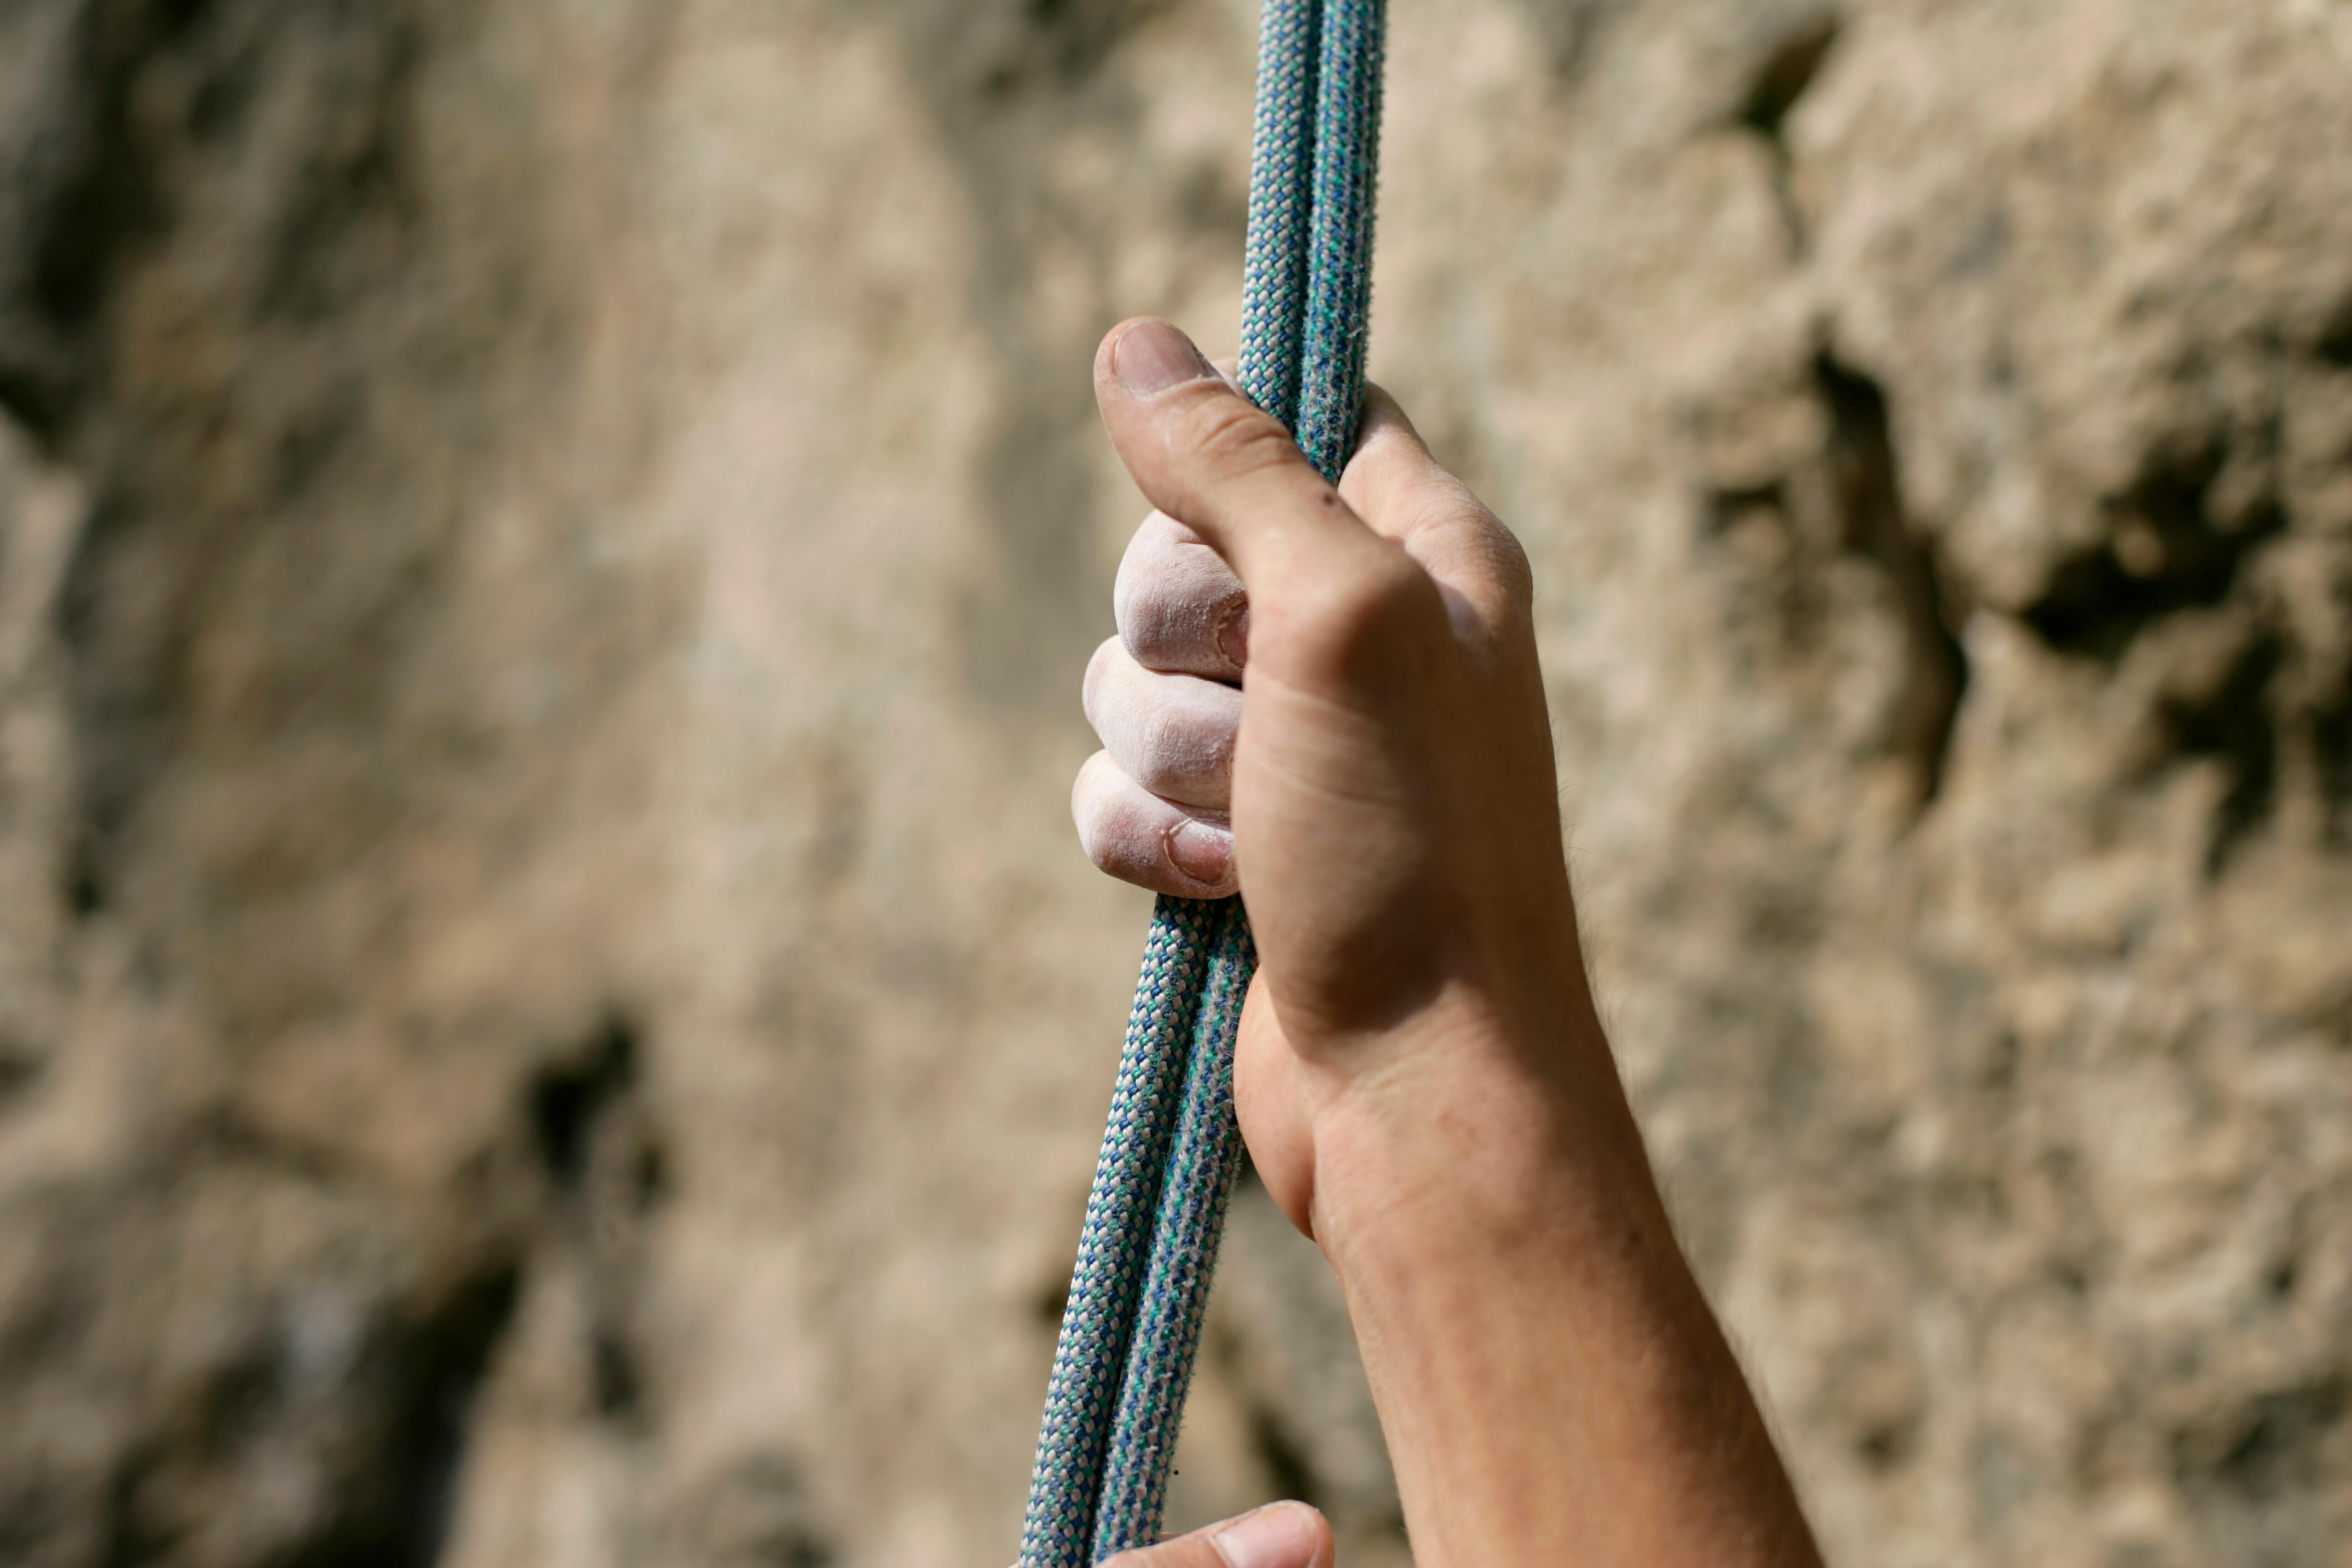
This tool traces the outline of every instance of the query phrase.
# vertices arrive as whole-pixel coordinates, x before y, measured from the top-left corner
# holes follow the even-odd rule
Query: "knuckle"
[[[1430,461],[1399,480],[1391,500],[1391,510],[1402,514],[1412,529],[1480,527],[1487,519],[1486,510],[1468,486],[1455,476]]]
[[[1091,688],[1110,678],[1122,651],[1120,640],[1114,636],[1100,642],[1090,656],[1084,678],[1087,687]]]
[[[1149,624],[1155,609],[1152,600],[1152,580],[1149,574],[1131,570],[1129,563],[1124,561],[1114,583],[1112,598],[1113,618],[1121,639],[1129,643],[1131,652],[1137,627]]]
[[[1118,661],[1123,655],[1119,638],[1112,637],[1100,644],[1090,658],[1081,682],[1081,709],[1087,720],[1099,732]]]
[[[1123,553],[1113,584],[1114,619],[1123,638],[1129,636],[1130,628],[1160,614],[1172,554],[1166,530],[1161,526],[1162,514],[1154,511],[1138,530]]]
[[[1130,661],[1145,669],[1216,675],[1239,663],[1222,647],[1219,635],[1247,598],[1241,583],[1224,563],[1203,545],[1171,537],[1153,550],[1130,549],[1114,589],[1114,610],[1120,641]]]
[[[1147,887],[1153,887],[1160,859],[1160,828],[1148,797],[1106,752],[1098,752],[1083,766],[1073,792],[1073,816],[1083,853],[1097,870],[1118,880]]]
[[[1237,394],[1227,392],[1201,398],[1189,412],[1183,435],[1186,443],[1210,475],[1220,479],[1242,477],[1282,464],[1302,461],[1289,434],[1275,419]]]
[[[1446,540],[1445,552],[1471,574],[1478,603],[1523,620],[1532,613],[1533,576],[1530,562],[1521,542],[1458,477],[1434,468],[1415,482],[1408,501],[1415,530],[1425,537]]]
[[[1187,648],[1190,620],[1171,584],[1163,578],[1137,586],[1119,619],[1121,641],[1130,658],[1146,668],[1161,669],[1175,668]]]
[[[1296,654],[1324,677],[1342,679],[1363,668],[1370,658],[1426,639],[1430,626],[1443,625],[1444,610],[1433,581],[1399,547],[1386,545],[1358,569],[1330,578],[1294,620],[1291,635]]]
[[[1534,578],[1531,562],[1524,543],[1512,530],[1481,508],[1484,523],[1481,535],[1487,550],[1491,571],[1514,609],[1524,614],[1532,610]]]
[[[1358,500],[1370,517],[1386,510],[1400,494],[1409,492],[1423,471],[1423,458],[1417,443],[1393,429],[1379,429],[1368,432],[1342,473],[1342,489],[1352,500]]]
[[[1089,861],[1099,870],[1117,877],[1128,873],[1134,859],[1126,817],[1114,801],[1100,794],[1078,804],[1074,815],[1081,846]]]
[[[1181,716],[1165,708],[1156,708],[1143,716],[1137,740],[1138,781],[1147,789],[1158,790],[1169,784],[1179,771],[1182,742]]]
[[[1170,668],[1185,650],[1181,626],[1169,615],[1155,613],[1159,606],[1151,606],[1122,625],[1122,638],[1130,656],[1148,668]]]
[[[1080,824],[1081,845],[1090,863],[1099,871],[1115,877],[1121,876],[1127,869],[1127,861],[1131,858],[1121,853],[1122,845],[1115,836],[1102,829],[1099,824]]]
[[[1080,844],[1090,863],[1098,870],[1109,873],[1115,869],[1109,851],[1109,841],[1097,816],[1084,807],[1074,814]]]
[[[1229,774],[1238,725],[1213,707],[1196,700],[1172,700],[1157,703],[1143,716],[1137,732],[1133,775],[1145,789],[1161,795],[1188,792]]]
[[[1098,814],[1102,771],[1108,759],[1106,752],[1097,751],[1080,766],[1073,780],[1070,803],[1073,819],[1083,835]]]

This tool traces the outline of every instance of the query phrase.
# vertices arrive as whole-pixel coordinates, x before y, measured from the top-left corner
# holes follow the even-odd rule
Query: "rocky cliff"
[[[1087,739],[1075,692],[1137,504],[1091,425],[1089,350],[1116,317],[1155,310],[1228,343],[1236,329],[1255,7],[1222,0],[6,0],[0,7],[0,1563],[42,1568],[998,1564],[1010,1557],[1045,1367],[1145,911],[1076,854],[1064,802]],[[1686,1240],[1759,1379],[1834,1560],[1881,1564],[2343,1568],[2352,1531],[2352,5],[2327,0],[1397,0],[1373,367],[1530,547],[1584,916],[1619,1049]],[[1360,1568],[1404,1552],[1370,1404],[1318,1257],[1244,1193],[1180,1468],[1185,1521],[1288,1491],[1330,1509]]]

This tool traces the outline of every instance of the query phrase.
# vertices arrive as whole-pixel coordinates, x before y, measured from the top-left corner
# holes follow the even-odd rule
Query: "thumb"
[[[1319,1511],[1302,1502],[1285,1501],[1269,1504],[1233,1520],[1146,1548],[1133,1549],[1109,1558],[1101,1568],[1333,1568],[1337,1547],[1329,1526]]]
[[[1097,350],[1095,381],[1099,410],[1119,457],[1146,499],[1158,510],[1195,530],[1244,581],[1260,607],[1292,581],[1317,585],[1360,575],[1386,555],[1377,537],[1307,461],[1283,426],[1224,379],[1183,333],[1166,321],[1139,317],[1112,329]]]

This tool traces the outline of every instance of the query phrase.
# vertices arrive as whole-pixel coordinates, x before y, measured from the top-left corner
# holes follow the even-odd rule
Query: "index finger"
[[[1375,531],[1398,540],[1445,592],[1468,605],[1482,626],[1494,630],[1522,626],[1531,617],[1532,576],[1526,552],[1514,535],[1463,481],[1436,460],[1401,406],[1379,385],[1367,384],[1360,441],[1340,480],[1340,494]]]

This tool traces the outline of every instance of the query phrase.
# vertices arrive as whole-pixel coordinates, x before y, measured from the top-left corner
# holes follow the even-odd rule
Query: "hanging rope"
[[[1023,1536],[1020,1568],[1085,1568],[1112,1553],[1158,1538],[1173,1450],[1241,1144],[1232,1109],[1234,1040],[1255,953],[1240,899],[1203,901],[1160,896],[1155,908],[1049,1383]],[[1386,0],[1265,0],[1261,26],[1239,381],[1246,395],[1290,427],[1314,467],[1335,483],[1354,439],[1364,375]]]

